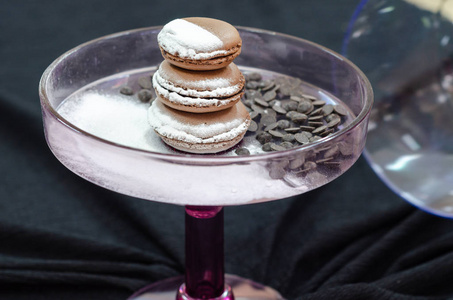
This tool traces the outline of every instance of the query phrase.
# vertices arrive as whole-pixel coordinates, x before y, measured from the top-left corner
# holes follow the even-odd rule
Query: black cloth
[[[192,16],[208,16],[225,20],[233,24],[269,29],[305,38],[339,51],[347,23],[358,1],[301,0],[285,1],[144,1],[132,0],[50,1],[1,0],[0,6],[0,299],[124,299],[144,285],[166,278],[184,274],[184,207],[146,201],[114,193],[89,183],[70,172],[57,161],[46,145],[43,133],[38,94],[38,81],[45,68],[59,55],[82,42],[107,34],[129,29],[163,24],[177,17]],[[225,271],[274,287],[289,299],[453,299],[453,221],[430,215],[411,206],[388,189],[369,167],[363,157],[343,176],[323,187],[300,196],[267,203],[225,208]]]

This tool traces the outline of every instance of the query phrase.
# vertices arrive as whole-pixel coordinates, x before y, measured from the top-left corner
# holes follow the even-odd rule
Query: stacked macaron
[[[149,123],[165,143],[179,150],[194,153],[214,153],[223,151],[236,145],[243,137],[250,123],[250,117],[245,107],[240,100],[244,91],[245,80],[238,68],[232,61],[238,56],[241,50],[242,41],[236,29],[228,23],[219,20],[207,18],[186,18],[174,20],[164,26],[158,36],[158,41],[162,54],[165,59],[153,76],[153,86],[157,94],[157,98],[149,109],[148,117]]]

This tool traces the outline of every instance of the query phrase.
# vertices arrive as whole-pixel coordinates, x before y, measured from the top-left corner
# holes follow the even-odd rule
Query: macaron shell
[[[157,105],[161,114],[164,114],[171,119],[189,130],[198,125],[208,126],[220,123],[227,123],[233,121],[231,120],[239,119],[241,123],[246,123],[246,127],[230,139],[216,142],[203,143],[193,143],[177,138],[171,138],[160,133],[159,128],[154,126],[153,127],[155,131],[162,139],[167,144],[179,150],[192,153],[217,153],[229,149],[241,141],[246,132],[251,121],[250,116],[242,102],[237,103],[235,106],[221,111],[203,114],[194,114],[180,111],[170,108],[163,104],[161,99],[157,98],[152,105]],[[212,136],[205,136],[201,137],[205,140],[214,137]],[[226,132],[232,129],[225,129]]]
[[[202,17],[191,17],[182,19],[199,26],[217,36],[223,43],[223,50],[230,50],[234,48],[240,48],[242,44],[241,38],[236,28],[227,22],[215,19]]]
[[[241,52],[242,40],[236,28],[229,23],[219,20],[210,18],[198,17],[191,17],[189,18],[183,18],[182,20],[189,22],[207,31],[217,38],[221,41],[221,45],[215,47],[209,51],[193,49],[199,53],[214,53],[208,57],[210,58],[196,59],[188,57],[182,57],[176,53],[170,50],[168,51],[159,43],[162,55],[166,60],[179,67],[191,70],[202,71],[219,69],[224,67],[231,63]],[[218,51],[220,53],[213,54]]]

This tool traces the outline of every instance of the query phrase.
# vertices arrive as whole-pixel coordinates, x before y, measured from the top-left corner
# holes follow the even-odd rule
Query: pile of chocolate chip
[[[137,96],[140,101],[145,103],[148,102],[152,102],[153,99],[154,101],[155,95],[150,76],[143,76],[138,79],[138,84],[140,88],[141,89],[137,92]],[[122,86],[120,90],[120,93],[124,95],[130,96],[134,95],[134,91],[131,87],[127,86]]]
[[[347,113],[343,106],[330,104],[311,95],[305,94],[301,86],[301,79],[281,76],[271,80],[262,80],[261,73],[244,73],[246,80],[246,88],[243,103],[248,107],[252,122],[248,130],[249,133],[256,134],[256,138],[262,145],[263,151],[279,151],[310,143],[334,133],[344,121]],[[244,153],[242,149],[237,149],[236,154]]]

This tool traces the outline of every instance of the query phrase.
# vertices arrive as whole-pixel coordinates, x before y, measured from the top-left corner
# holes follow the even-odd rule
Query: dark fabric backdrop
[[[134,0],[50,1],[0,0],[0,272],[0,299],[124,299],[140,287],[157,280],[182,274],[184,266],[183,240],[184,236],[183,208],[136,199],[107,191],[83,180],[66,169],[53,157],[44,140],[38,94],[38,81],[45,68],[62,53],[83,42],[106,34],[129,29],[163,24],[177,17],[192,16],[208,16],[225,20],[233,24],[263,28],[303,37],[339,51],[346,26],[356,4],[357,0],[229,1],[144,1]],[[345,175],[324,187],[294,198],[262,204],[225,208],[226,271],[272,286],[290,299],[453,299],[453,221],[433,216],[416,209],[393,194],[378,178],[362,157]]]

